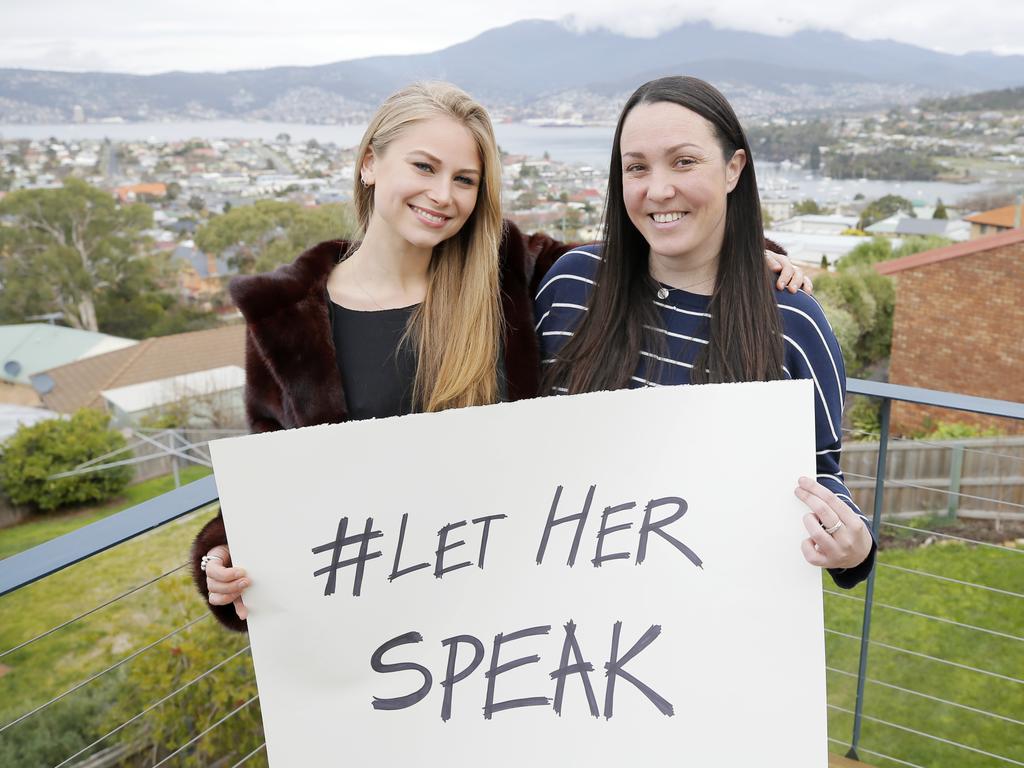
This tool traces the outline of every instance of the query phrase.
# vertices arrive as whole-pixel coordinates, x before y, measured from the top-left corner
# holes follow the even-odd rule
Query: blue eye
[[[416,161],[412,164],[418,169],[425,172],[432,172],[433,168],[430,164],[422,161]]]
[[[475,183],[474,179],[466,176],[459,176],[455,179],[460,183],[470,186],[474,185]]]

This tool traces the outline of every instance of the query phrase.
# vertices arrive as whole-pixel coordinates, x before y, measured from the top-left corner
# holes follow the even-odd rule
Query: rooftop
[[[1024,242],[1024,228],[1018,228],[944,247],[914,254],[898,259],[877,263],[874,268],[881,274],[888,275],[953,259]]]
[[[978,213],[965,217],[965,220],[974,223],[1009,228],[1021,225],[1018,222],[1017,216],[1024,206],[1011,205]],[[1024,221],[1024,216],[1022,216],[1022,221]]]
[[[0,325],[0,379],[14,383],[29,384],[31,375],[36,372],[138,344],[135,340],[55,325],[39,323]]]
[[[238,324],[211,329],[147,339],[131,347],[47,370],[32,377],[32,384],[40,394],[45,406],[59,412],[69,413],[83,407],[101,407],[103,391],[229,366],[244,367],[244,325]]]

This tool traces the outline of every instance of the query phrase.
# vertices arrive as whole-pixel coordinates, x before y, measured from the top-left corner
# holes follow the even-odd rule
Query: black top
[[[341,377],[350,418],[355,420],[403,415],[413,412],[412,392],[416,369],[416,355],[410,340],[399,346],[406,329],[408,321],[418,305],[403,308],[374,311],[355,311],[329,301],[331,327],[336,353],[336,361]]]

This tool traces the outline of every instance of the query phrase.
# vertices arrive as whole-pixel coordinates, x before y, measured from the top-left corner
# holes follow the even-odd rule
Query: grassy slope
[[[1024,678],[1024,642],[881,608],[879,602],[937,616],[1019,637],[1024,636],[1024,611],[1020,598],[883,568],[877,574],[871,639],[1019,679]],[[865,693],[865,715],[1024,762],[1024,727],[1016,724],[868,682]],[[1024,695],[1021,684],[960,669],[872,645],[868,665],[869,678],[1024,722]],[[1024,584],[1024,554],[955,543],[944,545],[885,552],[881,562],[1020,593]],[[861,742],[862,747],[923,766],[955,766],[965,768],[1007,764],[1001,761],[873,721],[864,721]],[[826,627],[859,636],[863,604],[826,593]],[[858,664],[859,642],[829,634],[826,638],[828,666],[855,674]],[[856,692],[856,679],[829,671],[829,703],[853,711]],[[832,710],[829,716],[830,736],[848,743],[853,725],[853,716]],[[861,757],[880,766],[898,765],[871,755]],[[863,585],[851,593],[863,597]]]

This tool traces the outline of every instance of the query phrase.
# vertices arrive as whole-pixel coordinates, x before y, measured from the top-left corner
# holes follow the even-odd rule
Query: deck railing
[[[1020,629],[1024,595],[1024,545],[1023,505],[1011,500],[966,494],[952,480],[949,488],[930,488],[948,499],[931,519],[883,518],[889,453],[891,407],[895,400],[1024,421],[1024,405],[888,384],[849,379],[847,392],[880,400],[880,427],[874,476],[860,473],[857,480],[873,482],[870,514],[876,538],[893,542],[892,554],[883,546],[874,572],[863,587],[844,592],[825,585],[827,668],[829,683],[829,741],[838,752],[882,766],[1024,766],[1024,636]],[[8,595],[149,532],[191,515],[208,515],[218,499],[214,477],[209,476],[0,561],[0,596]],[[87,767],[186,764],[200,741],[257,702],[257,695],[218,702],[219,709],[174,746],[154,751],[146,737],[120,740],[152,712],[184,696],[249,652],[245,640],[239,637],[226,654],[201,670],[191,670],[136,713],[73,748],[53,765]],[[176,643],[199,623],[213,624],[206,609],[191,594],[181,601],[185,620],[78,681],[48,694],[0,718],[0,758],[5,740],[53,706],[160,647]],[[170,579],[183,580],[189,564],[179,562],[92,605],[80,605],[71,617],[11,641],[0,651],[0,693],[4,690],[5,663],[32,659],[31,650],[93,617]],[[950,526],[964,496],[1005,512],[1008,541],[992,540],[991,530]],[[264,743],[235,744],[211,764],[224,768],[239,766],[262,754]],[[1009,477],[1021,477],[1022,456],[988,445],[971,449],[1010,460]],[[924,567],[912,557],[932,551],[938,555]],[[963,456],[963,442],[951,441],[947,449]],[[0,598],[0,616],[7,617],[7,598]]]

